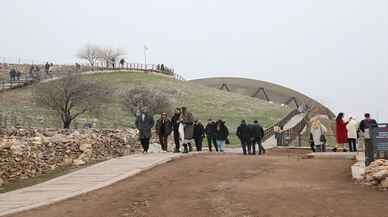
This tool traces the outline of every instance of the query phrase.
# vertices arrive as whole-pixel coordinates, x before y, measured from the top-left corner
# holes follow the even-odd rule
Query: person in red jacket
[[[350,121],[345,122],[344,119],[344,113],[340,112],[342,113],[339,113],[336,119],[336,138],[337,144],[343,147],[345,152],[346,150],[344,144],[346,144],[348,141],[347,133],[347,129],[346,127],[349,122]],[[333,150],[333,151],[337,151],[337,147],[336,146]]]

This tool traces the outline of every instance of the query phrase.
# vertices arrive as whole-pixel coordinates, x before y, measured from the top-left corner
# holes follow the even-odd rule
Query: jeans
[[[348,140],[349,150],[351,152],[357,152],[357,140],[353,138],[349,138]]]
[[[225,142],[225,140],[218,140],[216,141],[217,143],[218,149],[220,152],[224,152]]]

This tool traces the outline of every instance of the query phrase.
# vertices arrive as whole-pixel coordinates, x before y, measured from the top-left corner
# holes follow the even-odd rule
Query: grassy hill
[[[287,114],[290,110],[275,104],[270,104],[262,100],[214,89],[189,82],[175,80],[170,77],[154,74],[147,74],[140,72],[132,72],[120,71],[118,72],[84,75],[91,79],[95,79],[110,85],[115,91],[112,97],[113,101],[110,105],[105,105],[103,111],[97,115],[93,114],[87,114],[82,116],[78,121],[74,123],[73,127],[82,127],[85,122],[89,120],[93,120],[98,128],[110,128],[133,127],[134,123],[134,117],[130,114],[122,109],[120,102],[120,92],[124,89],[139,86],[145,86],[157,88],[168,91],[175,91],[177,96],[176,98],[177,106],[184,106],[188,107],[195,117],[205,122],[209,118],[226,120],[227,124],[233,133],[241,120],[244,119],[251,121],[257,119],[265,126],[269,126],[277,121],[282,117]],[[0,94],[0,113],[9,117],[15,117],[20,125],[36,127],[58,127],[60,124],[56,116],[51,111],[37,107],[31,100],[31,86],[26,88],[9,91]]]
[[[333,118],[334,114],[329,109],[315,100],[301,93],[286,87],[272,83],[258,80],[241,78],[208,78],[204,79],[192,80],[191,82],[209,87],[219,88],[225,83],[229,87],[231,92],[238,93],[243,95],[252,96],[256,93],[259,88],[264,88],[270,100],[279,104],[283,104],[288,101],[291,97],[295,97],[300,105],[303,102],[310,105],[314,105],[314,113],[321,114],[326,114]],[[256,96],[261,99],[265,99],[263,92],[261,92]],[[290,103],[290,107],[295,107],[294,101]]]

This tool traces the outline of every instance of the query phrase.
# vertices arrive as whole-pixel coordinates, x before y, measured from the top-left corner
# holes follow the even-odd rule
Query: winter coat
[[[246,124],[241,124],[237,129],[237,133],[236,131],[237,136],[237,138],[238,136],[241,141],[246,141],[250,139],[250,132],[251,134],[249,126]]]
[[[347,137],[350,139],[357,139],[358,137],[358,129],[359,125],[357,121],[352,119],[353,120],[349,121],[348,125],[346,126],[347,130]]]
[[[174,133],[179,133],[179,122],[180,114],[176,114],[172,117],[171,121],[172,123],[172,127],[174,131]]]
[[[336,139],[338,144],[344,144],[348,142],[347,131],[346,126],[348,123],[349,122],[345,122],[341,119],[336,121]]]
[[[194,125],[194,138],[199,139],[199,138],[203,138],[204,136],[205,131],[204,126],[200,123],[198,123]]]
[[[155,124],[154,121],[153,117],[147,114],[144,114],[144,119],[143,121],[142,115],[137,116],[135,124],[137,129],[139,130],[139,138],[142,139],[147,139],[151,138],[151,130]]]
[[[165,120],[163,125],[162,119],[159,119],[156,124],[155,128],[158,135],[161,136],[169,136],[171,134],[172,130],[172,124],[170,120],[168,119]]]
[[[264,131],[263,127],[259,124],[251,124],[249,125],[250,131],[250,135],[251,139],[256,140],[261,140],[264,136]]]
[[[365,120],[361,121],[359,128],[361,132],[362,132],[365,139],[369,139],[371,138],[370,131],[370,127],[374,126],[378,125],[377,124],[376,120],[372,119],[363,119]]]
[[[312,140],[314,143],[314,145],[323,145],[324,142],[321,141],[321,136],[326,134],[327,132],[327,131],[326,127],[321,124],[319,128],[313,128],[312,126],[311,131]]]
[[[205,129],[205,134],[206,132],[207,137],[215,137],[216,135],[216,123],[212,122],[210,123],[208,123]]]
[[[216,140],[225,141],[227,140],[229,133],[228,128],[224,125],[220,125],[220,127],[218,128],[216,128]]]

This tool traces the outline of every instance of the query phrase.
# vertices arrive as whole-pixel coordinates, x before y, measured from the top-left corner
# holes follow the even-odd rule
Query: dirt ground
[[[350,174],[350,166],[352,162],[347,160],[302,159],[304,151],[276,150],[265,156],[246,156],[230,154],[210,154],[194,156],[170,162],[106,188],[50,206],[19,214],[12,217],[162,217],[219,217],[313,217],[388,217],[388,192],[383,192],[353,183]]]

